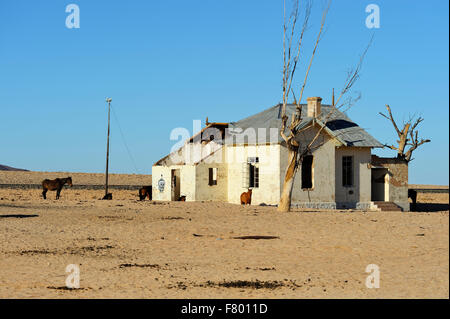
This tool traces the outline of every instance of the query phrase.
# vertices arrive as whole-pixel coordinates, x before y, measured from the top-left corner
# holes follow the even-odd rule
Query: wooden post
[[[108,122],[107,139],[107,143],[106,162],[106,172],[105,191],[105,199],[108,199],[108,174],[109,156],[109,145],[110,127],[110,104],[112,100],[113,99],[108,98],[106,101],[108,102]]]

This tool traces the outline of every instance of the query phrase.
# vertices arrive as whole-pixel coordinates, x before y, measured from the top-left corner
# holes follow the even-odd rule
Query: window
[[[259,169],[256,165],[252,164],[248,164],[250,165],[249,175],[250,175],[249,187],[252,188],[258,188],[259,186]]]
[[[342,159],[342,182],[344,187],[348,187],[353,186],[353,157],[351,156],[343,156]]]
[[[213,185],[217,185],[217,174],[218,168],[209,168],[209,181],[208,185],[213,186]]]
[[[313,157],[312,155],[308,155],[303,158],[303,160],[301,166],[302,190],[303,189],[309,189],[313,188]]]
[[[242,172],[242,187],[245,188],[258,188],[259,186],[259,168],[257,163],[259,163],[259,158],[257,157],[250,157],[247,159],[247,163],[243,163]]]

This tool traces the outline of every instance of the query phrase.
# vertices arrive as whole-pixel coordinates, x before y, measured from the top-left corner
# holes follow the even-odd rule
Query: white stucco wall
[[[288,152],[285,146],[277,144],[265,145],[228,145],[220,152],[216,152],[200,163],[191,165],[152,166],[152,174],[153,200],[171,201],[171,169],[180,169],[180,195],[185,195],[187,201],[220,201],[240,204],[240,194],[248,189],[243,186],[243,164],[247,162],[247,157],[259,157],[259,187],[253,188],[252,199],[252,204],[257,205],[263,203],[270,205],[278,205],[286,169]],[[322,146],[313,149],[313,188],[308,190],[301,189],[301,166],[297,171],[292,194],[292,205],[307,206],[322,208],[332,208],[337,203],[353,204],[358,208],[357,203],[371,203],[371,171],[368,165],[371,160],[371,148],[343,147],[336,147],[339,143],[334,139],[330,138],[326,133],[322,133],[316,143]],[[354,182],[352,187],[342,187],[342,156],[353,156],[354,174]],[[211,168],[218,168],[217,185],[209,186],[209,170]],[[303,143],[310,140],[317,133],[317,128],[313,128],[302,135]],[[158,182],[162,175],[166,183],[164,191],[160,192],[158,188]]]
[[[321,208],[321,205],[317,206],[313,204],[309,205],[306,203],[321,203],[324,208],[331,208],[335,201],[335,169],[334,165],[335,155],[335,141],[322,131],[320,136],[313,145],[313,188],[308,190],[302,188],[301,182],[302,178],[301,173],[301,165],[298,169],[294,181],[292,196],[292,205],[316,207]],[[281,146],[281,153],[280,180],[280,189],[282,189],[287,166],[288,150],[285,146]],[[314,127],[301,134],[300,143],[301,147],[312,140],[318,131],[318,127]]]
[[[195,186],[195,201],[217,201],[226,202],[228,193],[228,166],[225,160],[225,149],[222,147],[203,159],[203,160],[195,165],[195,177],[196,181]],[[209,168],[217,168],[217,185],[209,185]]]
[[[196,167],[193,165],[174,165],[170,166],[152,166],[152,194],[153,200],[170,201],[172,196],[171,173],[172,169],[180,169],[180,195],[186,196],[186,201],[194,201],[195,199],[196,171]],[[162,176],[165,182],[164,192],[160,192],[158,187],[158,183]]]
[[[171,176],[171,172],[170,167],[160,166],[152,166],[152,200],[169,201],[171,200],[171,182],[170,180]],[[165,184],[164,191],[160,192],[158,188],[158,183],[161,178],[164,178]]]
[[[336,187],[336,202],[341,203],[369,203],[371,200],[371,170],[369,165],[371,161],[371,148],[365,147],[337,147],[335,153]],[[353,156],[353,187],[346,187],[342,186],[342,156]]]
[[[240,195],[248,189],[243,187],[242,181],[243,177],[243,164],[247,162],[247,157],[258,157],[259,161],[258,165],[259,169],[259,187],[252,190],[252,205],[257,205],[263,203],[269,205],[274,205],[278,204],[280,196],[279,171],[280,169],[280,145],[276,144],[270,144],[268,145],[246,145],[226,146],[226,152],[228,167],[228,202],[233,203],[240,204]]]
[[[227,164],[211,164],[201,163],[196,166],[196,201],[215,201],[226,202],[228,193],[228,179]],[[217,168],[217,185],[209,185],[209,168]]]

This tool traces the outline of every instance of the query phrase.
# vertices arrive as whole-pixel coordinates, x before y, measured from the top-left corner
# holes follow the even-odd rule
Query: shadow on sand
[[[28,218],[37,217],[40,215],[34,214],[30,215],[22,214],[9,214],[7,215],[0,215],[0,218]]]
[[[416,212],[433,212],[448,211],[450,205],[447,203],[417,203],[416,205],[412,204],[410,206],[411,211]]]

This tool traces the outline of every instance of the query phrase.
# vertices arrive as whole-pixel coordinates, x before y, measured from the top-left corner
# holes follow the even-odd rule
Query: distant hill
[[[28,170],[16,168],[10,167],[5,165],[1,165],[0,163],[0,171],[28,171]]]

